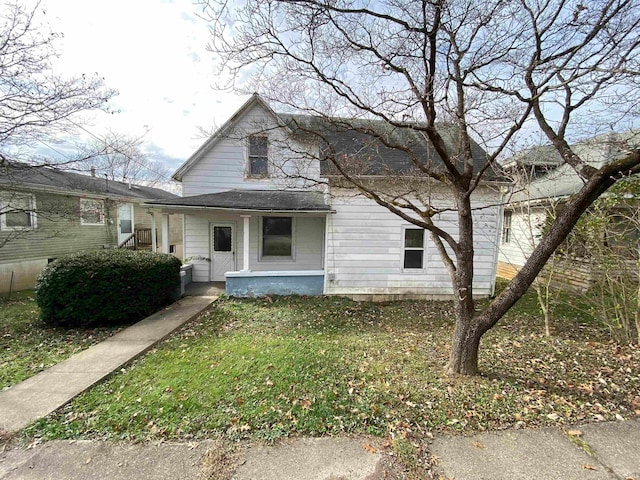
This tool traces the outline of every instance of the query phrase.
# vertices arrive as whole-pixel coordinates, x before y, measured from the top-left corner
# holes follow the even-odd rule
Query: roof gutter
[[[143,203],[140,206],[151,208],[163,208],[183,210],[215,211],[234,211],[258,213],[299,213],[329,214],[331,213],[335,215],[336,211],[332,209],[328,210],[302,210],[280,209],[258,209],[235,207],[219,207],[207,206],[185,205],[159,204]]]

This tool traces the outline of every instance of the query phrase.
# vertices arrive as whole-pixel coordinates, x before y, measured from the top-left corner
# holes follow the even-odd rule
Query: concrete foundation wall
[[[239,272],[226,272],[226,292],[229,296],[240,297],[257,297],[267,295],[322,295],[324,284],[324,271],[278,271],[268,272],[243,271]]]
[[[48,263],[46,259],[28,260],[12,263],[6,263],[0,264],[0,293],[30,289],[35,287],[38,276]],[[13,283],[11,281],[13,272]]]

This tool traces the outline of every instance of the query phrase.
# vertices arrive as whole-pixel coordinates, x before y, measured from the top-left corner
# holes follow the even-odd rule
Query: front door
[[[119,245],[129,238],[134,231],[133,218],[133,204],[121,204],[118,209],[118,243]]]
[[[225,272],[236,270],[235,269],[234,229],[232,224],[211,224],[211,281],[225,281]]]

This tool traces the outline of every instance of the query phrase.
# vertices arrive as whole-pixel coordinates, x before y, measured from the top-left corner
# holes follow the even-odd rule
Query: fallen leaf
[[[495,395],[494,393],[493,399],[496,400],[503,400],[505,398],[504,395],[496,393]]]
[[[486,446],[482,443],[478,441],[474,441],[473,444],[473,446],[477,448],[482,449],[486,448]]]
[[[566,433],[571,436],[575,437],[579,437],[579,436],[583,435],[583,432],[579,430],[568,430]]]
[[[301,400],[300,401],[300,405],[302,409],[308,410],[310,407],[312,403],[312,402],[307,399],[303,399]]]
[[[368,443],[364,443],[363,445],[363,449],[368,452],[371,453],[377,453],[377,449]]]
[[[588,464],[584,464],[586,465],[583,465],[583,469],[595,471],[598,469],[592,465]]]

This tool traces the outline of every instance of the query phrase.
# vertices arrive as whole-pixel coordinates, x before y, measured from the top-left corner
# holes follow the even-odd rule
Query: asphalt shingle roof
[[[145,199],[164,199],[177,198],[177,195],[161,189],[125,183],[61,170],[52,167],[36,166],[13,162],[0,165],[0,185],[8,185],[12,187],[25,187],[34,186],[49,187],[57,190],[91,194],[108,195]]]
[[[273,211],[330,211],[330,206],[324,203],[324,198],[322,192],[303,191],[259,190],[230,190],[222,192],[184,197],[178,197],[163,201],[159,200],[147,202],[145,203],[150,204],[214,208],[246,210]]]
[[[428,166],[436,170],[444,170],[444,164],[432,144],[423,136],[422,132],[414,128],[417,124],[407,124],[402,127],[395,127],[381,120],[363,119],[326,119],[319,117],[304,115],[278,114],[281,119],[296,133],[302,136],[316,134],[325,145],[321,147],[321,174],[329,175],[338,173],[333,163],[327,160],[327,155],[331,152],[339,159],[343,159],[342,164],[361,175],[389,175],[398,174],[403,175],[419,173],[417,166],[405,149],[411,151],[423,165]],[[479,172],[487,163],[487,154],[473,139],[471,143],[474,172]],[[438,128],[450,151],[455,151],[454,145],[457,140],[456,128],[449,124],[442,124]],[[485,174],[487,179],[502,178],[500,174],[489,169]]]

